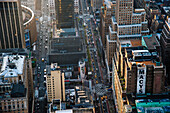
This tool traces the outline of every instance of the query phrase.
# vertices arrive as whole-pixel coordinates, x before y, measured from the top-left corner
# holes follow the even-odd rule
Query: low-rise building
[[[3,53],[1,57],[2,63],[1,67],[0,80],[0,105],[1,103],[0,112],[3,113],[11,113],[20,112],[27,113],[32,112],[30,108],[33,106],[31,106],[33,94],[33,86],[32,69],[31,64],[29,59],[26,59],[26,56],[22,55],[15,55],[8,53],[9,54]]]
[[[49,63],[55,63],[57,62],[59,66],[68,65],[66,66],[71,65],[77,65],[79,61],[80,60],[86,57],[86,53],[84,41],[79,37],[76,37],[72,36],[74,37],[69,37],[53,38],[54,39],[50,40],[49,55]]]

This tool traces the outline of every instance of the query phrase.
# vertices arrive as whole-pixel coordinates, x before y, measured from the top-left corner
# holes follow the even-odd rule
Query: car
[[[44,62],[44,58],[42,58],[42,62]]]
[[[48,72],[44,72],[45,76],[47,73]]]
[[[44,72],[46,72],[46,68],[45,67]]]

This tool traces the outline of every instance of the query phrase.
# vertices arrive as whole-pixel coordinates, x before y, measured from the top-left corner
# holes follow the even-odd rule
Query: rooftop
[[[55,29],[55,32],[53,38],[58,38],[72,36],[76,36],[75,28],[64,28],[60,29]]]
[[[67,53],[76,52],[80,52],[84,51],[84,49],[83,40],[79,37],[69,37],[65,38],[53,38],[50,42],[51,47],[50,50],[51,48],[50,52],[51,54],[62,53]]]
[[[128,47],[126,48],[128,59],[131,63],[133,66],[134,62],[137,66],[137,64],[148,65],[158,66],[162,66],[162,63],[160,61],[159,56],[157,52],[149,52],[149,50],[143,46],[138,46],[136,47]]]
[[[142,44],[140,39],[134,39],[130,40],[120,40],[121,46],[122,47],[133,47],[142,46]]]
[[[157,39],[157,35],[155,34],[150,34],[152,35],[143,36],[142,39],[142,45],[147,47],[149,50],[152,49],[156,49],[156,46],[160,46],[160,45]]]
[[[0,92],[0,99],[12,98],[16,98],[25,97],[26,95],[26,89],[23,84],[22,84],[18,83],[20,84],[16,84],[6,83],[5,84],[5,81],[3,85],[1,81]]]
[[[25,56],[21,55],[7,55],[3,57],[3,62],[2,64],[0,76],[4,76],[5,78],[12,77],[17,77],[19,73],[20,75],[23,74],[23,69],[24,65],[23,67],[24,64]]]

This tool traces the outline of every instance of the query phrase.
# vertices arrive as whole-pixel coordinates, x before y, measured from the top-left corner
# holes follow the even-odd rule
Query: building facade
[[[27,113],[32,112],[31,109],[32,106],[30,106],[33,100],[33,83],[32,72],[31,61],[26,59],[26,56],[22,55],[2,55],[2,57],[1,57],[3,60],[1,67],[0,80],[1,81],[0,86],[0,112],[3,113],[13,113],[20,112]]]
[[[35,0],[21,0],[21,4],[25,6],[30,8],[31,10],[35,11]]]
[[[30,9],[30,8],[23,5],[21,5],[22,9],[23,21],[24,29],[25,39],[26,47],[32,47],[32,45],[37,39],[37,35],[36,22],[35,15],[33,11],[33,10]],[[29,45],[28,43],[29,40]]]
[[[73,28],[74,26],[74,0],[63,0],[65,1],[59,0],[55,0],[56,10],[56,24],[58,29],[63,28]]]
[[[161,49],[162,61],[166,66],[167,72],[166,70],[167,75],[168,79],[167,77],[168,83],[169,85],[170,83],[170,71],[168,70],[170,67],[170,58],[169,60],[170,54],[170,19],[169,17],[167,21],[165,21],[165,25],[164,26],[161,34],[160,41]]]
[[[143,98],[148,99],[152,98],[152,95],[162,95],[165,91],[165,74],[166,76],[165,66],[160,62],[159,55],[155,52],[149,52],[145,47],[141,46],[135,47],[131,45],[130,47],[123,47],[121,48],[121,52],[115,52],[115,54],[113,58],[112,71],[113,69],[113,88],[115,91],[115,98],[117,103],[116,104],[119,113],[127,113],[135,112],[137,111],[135,107],[135,99],[139,98],[139,97],[143,99]],[[157,98],[159,97],[154,96],[153,97],[153,98]],[[162,98],[166,98],[168,97],[164,97]]]
[[[52,18],[53,19],[57,18],[56,17],[55,6],[55,0],[48,0],[48,3],[50,15]]]
[[[111,18],[108,16],[110,18],[111,24],[102,24],[108,26],[104,26],[100,29],[102,29],[102,41],[103,45],[106,45],[106,49],[107,59],[110,66],[112,62],[112,60],[111,60],[114,54],[117,40],[131,40],[138,39],[140,40],[143,35],[147,35],[149,33],[149,29],[147,27],[148,21],[147,23],[146,17],[146,13],[144,9],[134,9],[133,2],[133,0],[116,0],[116,2],[106,3],[111,5],[110,6],[111,12],[114,12],[114,14],[110,14],[111,16]],[[110,48],[114,48],[114,52],[113,50],[110,50]],[[109,26],[108,27],[108,28],[105,27]],[[103,20],[102,21],[103,23]]]
[[[51,69],[53,69],[53,71],[49,72],[52,74],[48,74],[46,77],[46,81],[47,93],[48,102],[52,102],[52,100],[60,99],[61,101],[65,101],[65,86],[64,77],[64,73],[57,67],[55,67],[55,64],[51,64]]]
[[[0,0],[0,35],[0,47],[1,49],[12,48],[25,48],[25,43],[23,27],[22,13],[21,9],[21,5],[19,0],[12,0],[8,1]]]

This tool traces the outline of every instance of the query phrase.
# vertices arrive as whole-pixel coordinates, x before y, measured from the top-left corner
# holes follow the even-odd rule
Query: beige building
[[[133,0],[116,0],[116,4],[111,3],[113,7],[112,9],[115,14],[114,13],[111,19],[111,23],[109,27],[108,28],[108,33],[103,35],[102,37],[103,43],[104,46],[105,42],[104,40],[106,39],[106,51],[108,63],[110,66],[112,63],[112,59],[117,46],[116,44],[117,40],[132,40],[137,39],[141,40],[141,37],[149,33],[147,26],[148,23],[146,19],[146,13],[144,9],[134,9],[133,6]],[[115,10],[115,11],[113,10],[114,8]]]
[[[61,101],[65,101],[65,85],[64,78],[64,74],[59,68],[57,69],[57,68],[52,71],[46,76],[46,82],[47,92],[48,102],[52,102],[53,99],[60,99]],[[54,64],[50,64],[52,65]],[[52,67],[54,66],[50,66]]]

